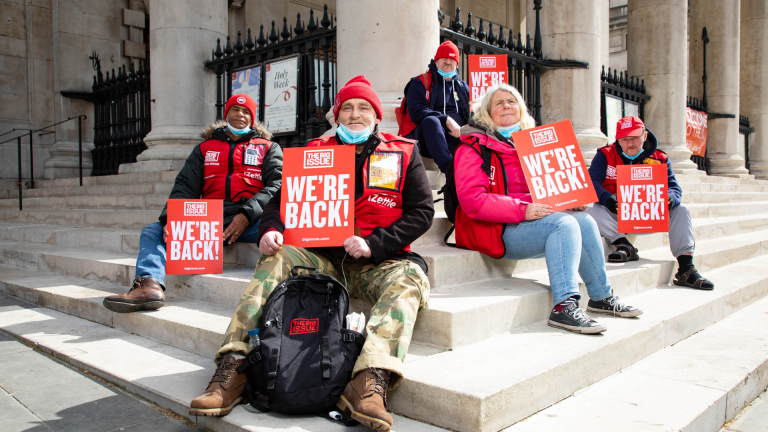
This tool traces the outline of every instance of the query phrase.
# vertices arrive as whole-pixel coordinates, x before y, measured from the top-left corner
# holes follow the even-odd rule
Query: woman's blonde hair
[[[517,101],[520,113],[520,124],[521,130],[532,128],[536,126],[535,121],[529,112],[522,96],[516,88],[510,85],[502,83],[491,87],[485,93],[473,106],[474,113],[473,118],[474,122],[490,132],[497,132],[498,128],[491,116],[491,101],[495,93],[499,91],[503,91],[511,93]]]

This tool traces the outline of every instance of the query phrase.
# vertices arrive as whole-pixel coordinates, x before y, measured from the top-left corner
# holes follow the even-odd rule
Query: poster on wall
[[[622,99],[611,95],[606,94],[605,97],[606,122],[607,130],[607,136],[610,143],[614,143],[616,134],[616,125],[619,120],[624,117],[622,107]]]
[[[686,111],[686,144],[688,148],[693,154],[695,156],[706,157],[707,129],[708,115],[707,113],[687,108]]]
[[[263,123],[268,131],[275,135],[297,133],[298,95],[297,91],[298,83],[299,56],[294,56],[265,64],[264,69],[264,118]]]
[[[474,102],[484,95],[489,87],[503,83],[508,84],[507,55],[468,55],[468,64],[470,95],[470,102]]]
[[[261,66],[257,66],[248,69],[232,72],[232,80],[231,93],[232,95],[241,94],[245,94],[251,97],[257,104],[256,113],[252,113],[255,118],[259,119],[260,99],[261,73]]]

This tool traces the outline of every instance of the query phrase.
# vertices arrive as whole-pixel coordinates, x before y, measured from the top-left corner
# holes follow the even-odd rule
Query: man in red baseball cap
[[[635,116],[626,116],[618,121],[616,127],[616,142],[598,150],[588,170],[600,202],[588,209],[589,214],[595,219],[601,234],[607,241],[616,246],[616,250],[607,257],[609,262],[623,262],[639,260],[638,251],[622,233],[618,233],[617,198],[617,166],[622,165],[653,164],[666,164],[668,175],[669,238],[670,248],[679,265],[673,282],[678,285],[708,290],[714,289],[714,284],[699,274],[693,263],[693,255],[695,244],[692,228],[690,212],[686,206],[681,203],[682,191],[676,179],[667,155],[662,151],[657,149],[657,140],[653,133],[647,129],[642,120]]]
[[[367,339],[353,370],[353,379],[348,383],[339,400],[338,407],[366,426],[378,431],[389,431],[394,421],[386,409],[386,394],[403,380],[403,364],[419,309],[427,308],[429,292],[426,263],[422,257],[410,250],[410,244],[430,228],[434,213],[431,190],[416,142],[378,131],[378,125],[382,118],[381,102],[365,76],[356,76],[339,90],[332,110],[337,126],[336,135],[311,139],[306,146],[354,145],[357,153],[355,168],[355,234],[346,239],[342,246],[307,249],[283,245],[284,222],[280,216],[280,190],[265,208],[259,231],[259,248],[263,255],[252,280],[238,305],[216,358],[218,369],[205,393],[192,401],[190,415],[226,415],[239,401],[246,381],[244,372],[236,371],[248,353],[248,331],[261,327],[262,307],[277,284],[289,276],[288,271],[295,266],[311,267],[340,280],[348,280],[349,294],[375,303],[366,327]]]
[[[282,150],[278,144],[270,141],[271,135],[257,120],[257,103],[246,94],[236,94],[229,99],[225,108],[225,118],[208,126],[201,134],[205,141],[195,147],[177,176],[169,199],[224,199],[224,228],[223,237],[225,246],[236,242],[257,243],[257,233],[264,206],[280,188],[282,173]],[[164,305],[166,267],[167,207],[161,213],[158,221],[143,228],[140,238],[140,245],[134,281],[130,290],[123,294],[106,297],[103,302],[104,306],[114,312],[123,313],[158,309]]]
[[[440,45],[426,72],[410,80],[404,91],[405,96],[398,111],[399,135],[419,141],[421,153],[426,157],[432,158],[442,172],[446,173],[453,168],[453,150],[460,141],[460,128],[468,122],[470,114],[468,85],[459,78],[457,69],[461,58],[457,47],[452,41],[446,41]]]

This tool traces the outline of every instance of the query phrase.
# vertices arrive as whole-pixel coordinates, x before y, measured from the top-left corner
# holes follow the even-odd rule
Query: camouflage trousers
[[[295,266],[314,267],[324,274],[331,276],[346,284],[351,297],[357,297],[373,304],[366,327],[367,337],[360,356],[353,369],[353,375],[370,367],[385,369],[393,373],[390,388],[395,388],[403,379],[403,364],[411,339],[418,310],[428,307],[429,285],[427,277],[418,265],[408,260],[395,260],[385,261],[376,266],[369,261],[346,258],[343,262],[309,250],[290,246],[283,246],[282,250],[273,256],[262,256],[256,268],[254,276],[241,298],[227,330],[222,346],[216,354],[216,362],[227,353],[236,352],[246,355],[248,351],[248,331],[260,327],[264,306],[269,295],[280,282],[289,277],[291,268]]]

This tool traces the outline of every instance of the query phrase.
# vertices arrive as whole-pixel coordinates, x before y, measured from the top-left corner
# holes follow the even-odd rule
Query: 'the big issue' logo
[[[333,167],[333,149],[327,149],[323,150],[309,150],[304,153],[303,169],[318,168],[329,168]]]
[[[558,139],[554,127],[550,127],[536,131],[530,133],[531,139],[534,147],[537,147],[558,142]]]
[[[631,167],[631,180],[652,180],[652,167]]]
[[[632,126],[632,121],[630,120],[628,121],[626,121],[622,122],[621,127],[622,131],[624,129],[631,128]]]
[[[205,162],[217,162],[219,157],[219,152],[211,151],[207,151],[206,155],[205,156]]]
[[[496,68],[496,58],[494,57],[480,57],[479,60],[479,67],[482,68]]]
[[[207,216],[207,202],[184,202],[184,216]]]

